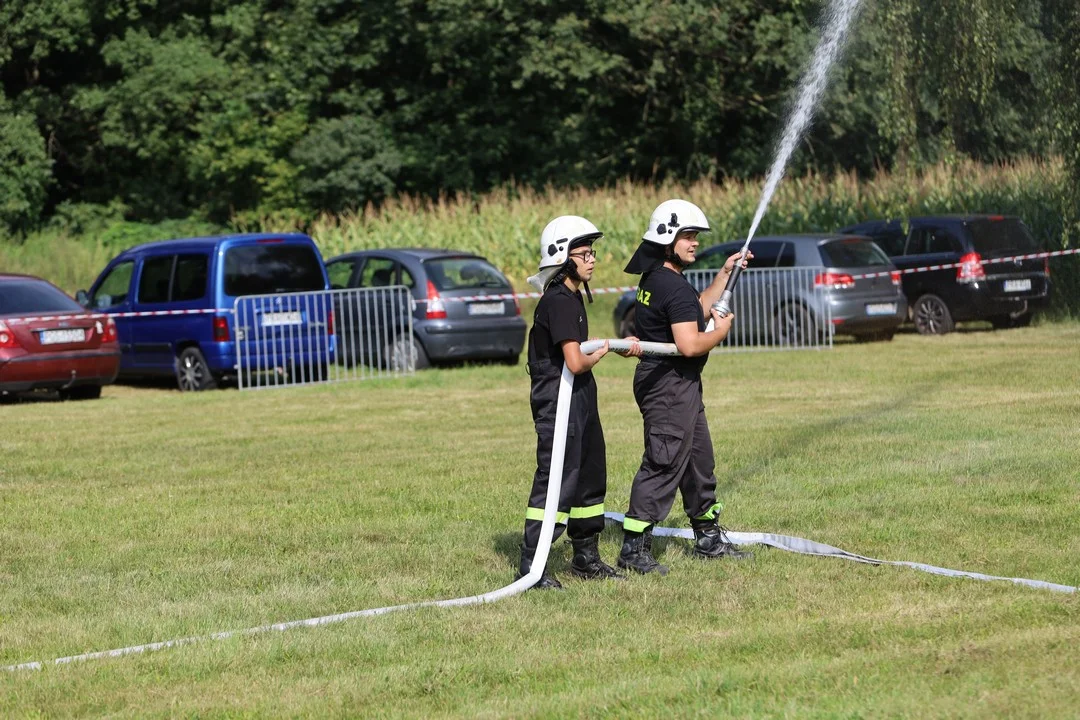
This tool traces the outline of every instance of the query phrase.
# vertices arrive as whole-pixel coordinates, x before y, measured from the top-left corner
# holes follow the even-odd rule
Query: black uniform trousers
[[[571,539],[583,539],[599,534],[604,528],[603,506],[606,490],[606,447],[598,410],[596,384],[590,372],[585,376],[576,376],[569,413],[561,490],[553,542],[565,529]],[[538,545],[547,493],[554,438],[556,408],[562,368],[545,360],[528,364],[532,380],[531,403],[537,436],[536,468],[526,516],[522,554],[522,570],[530,565]]]
[[[676,490],[681,491],[685,512],[693,520],[710,520],[716,517],[721,508],[716,499],[716,485],[714,452],[703,405],[701,380],[699,371],[679,369],[662,362],[641,361],[636,371],[634,382],[634,395],[644,420],[644,452],[640,468],[633,481],[628,512],[624,524],[624,529],[640,532],[666,518],[673,504]]]

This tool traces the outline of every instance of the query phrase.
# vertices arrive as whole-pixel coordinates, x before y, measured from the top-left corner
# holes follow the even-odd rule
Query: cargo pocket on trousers
[[[684,438],[683,429],[672,426],[654,426],[649,429],[648,440],[649,456],[658,468],[665,468],[671,466],[676,460]]]

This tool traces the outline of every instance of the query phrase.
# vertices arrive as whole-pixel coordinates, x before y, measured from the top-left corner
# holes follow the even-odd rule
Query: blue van
[[[85,307],[115,316],[121,351],[120,378],[175,375],[181,391],[213,388],[221,380],[238,374],[238,349],[247,368],[281,365],[281,357],[264,360],[258,356],[276,336],[301,339],[301,352],[287,359],[306,368],[330,363],[334,347],[332,311],[325,302],[313,302],[310,294],[330,289],[321,253],[309,236],[294,234],[245,234],[151,242],[126,250],[110,262],[87,292],[80,291],[77,298]],[[274,296],[272,303],[260,304],[255,314],[245,313],[249,327],[237,326],[234,308],[238,297]]]

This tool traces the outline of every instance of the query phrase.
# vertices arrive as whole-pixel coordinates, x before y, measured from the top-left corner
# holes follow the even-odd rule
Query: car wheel
[[[951,313],[943,300],[936,295],[928,294],[919,298],[913,306],[912,315],[914,324],[919,334],[926,335],[936,335],[951,332],[955,326]]]
[[[634,306],[631,306],[623,316],[620,322],[619,329],[619,336],[623,338],[631,336],[636,336],[636,311]]]
[[[422,346],[411,336],[403,336],[398,338],[388,346],[386,355],[387,359],[388,369],[395,372],[408,372],[429,367],[430,363],[427,355]]]
[[[780,307],[775,313],[773,327],[776,344],[789,345],[802,345],[810,343],[816,335],[817,330],[813,318],[804,306],[793,303],[789,303]]]
[[[62,400],[88,400],[100,398],[102,391],[101,386],[81,386],[59,391],[59,395]]]
[[[200,391],[215,388],[216,382],[201,351],[196,347],[190,347],[183,350],[178,357],[176,363],[176,374],[178,386],[181,391]]]
[[[990,318],[991,323],[995,329],[1008,329],[1026,327],[1030,326],[1033,316],[1031,312],[1026,312],[1018,316],[1014,317],[1010,315],[998,316]]]

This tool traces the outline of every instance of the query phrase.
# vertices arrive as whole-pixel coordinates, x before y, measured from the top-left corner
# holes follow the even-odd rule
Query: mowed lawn
[[[30,402],[0,406],[0,666],[393,604],[478,594],[507,584],[512,577],[534,459],[527,376],[522,366],[443,368],[410,378],[295,389],[194,394],[142,387],[109,387],[100,402]],[[759,549],[751,563],[695,560],[683,540],[656,543],[672,574],[596,584],[568,578],[569,547],[560,540],[551,564],[567,585],[564,593],[532,592],[488,606],[413,611],[35,671],[0,672],[0,716],[274,716],[687,717],[1076,716],[1080,711],[1080,596]],[[1054,324],[1007,332],[969,331],[932,339],[904,333],[888,344],[841,344],[830,351],[714,354],[706,368],[705,391],[728,527],[803,536],[876,557],[1080,586],[1080,324]],[[641,452],[641,422],[630,391],[634,362],[612,356],[598,366],[601,408],[608,443],[609,509],[623,511]],[[601,550],[613,563],[621,533],[608,529]],[[668,525],[685,524],[678,499]]]

